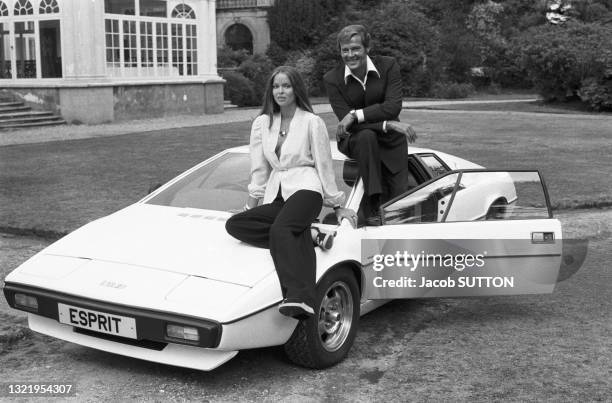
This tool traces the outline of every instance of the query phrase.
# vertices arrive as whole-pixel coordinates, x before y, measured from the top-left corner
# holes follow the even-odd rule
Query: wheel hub
[[[324,296],[320,306],[318,327],[321,342],[324,348],[329,351],[336,351],[343,345],[350,331],[354,306],[350,291],[344,282],[336,282],[329,287]]]

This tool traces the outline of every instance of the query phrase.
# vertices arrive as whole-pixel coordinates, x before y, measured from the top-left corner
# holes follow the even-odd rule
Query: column
[[[105,78],[105,43],[104,20],[104,1],[92,0],[67,0],[62,2],[62,19],[61,23],[64,72],[64,78],[70,80],[82,80],[101,79]]]

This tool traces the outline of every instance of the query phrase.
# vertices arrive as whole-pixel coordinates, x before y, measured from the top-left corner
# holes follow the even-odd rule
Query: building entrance
[[[61,48],[60,27],[60,20],[48,20],[46,21],[40,21],[40,27],[41,67],[41,72],[42,78],[57,78],[62,77]]]

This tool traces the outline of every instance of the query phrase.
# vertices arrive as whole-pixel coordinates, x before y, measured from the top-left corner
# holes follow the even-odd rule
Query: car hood
[[[251,287],[275,270],[268,250],[247,245],[231,237],[225,230],[225,223],[230,214],[225,212],[160,206],[143,204],[136,204],[111,215],[88,224],[69,234],[46,249],[43,253],[55,255],[81,258],[153,268],[166,271],[216,280]]]

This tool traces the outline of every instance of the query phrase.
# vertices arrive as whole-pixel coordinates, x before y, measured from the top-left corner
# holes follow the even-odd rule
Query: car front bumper
[[[276,302],[224,323],[217,321],[155,310],[150,310],[91,299],[9,281],[5,283],[4,294],[10,306],[28,313],[29,326],[33,331],[85,346],[113,353],[160,363],[207,371],[216,368],[229,360],[237,354],[237,350],[282,345],[289,339],[297,323],[295,319],[280,315]],[[70,305],[76,307],[135,319],[137,328],[136,339],[115,336],[84,329],[60,322],[58,304]],[[196,343],[172,339],[166,336],[166,324],[179,324],[197,328],[200,335],[200,341]],[[20,293],[36,297],[38,301],[38,310],[30,310],[15,304],[15,293]]]
[[[154,362],[206,371],[212,370],[228,361],[236,355],[238,351],[212,349],[169,343],[161,350],[120,343],[113,341],[76,332],[70,326],[62,324],[55,320],[28,313],[29,326],[33,331],[91,348],[121,355]]]
[[[64,326],[76,333],[87,335],[93,338],[105,339],[117,343],[160,351],[169,345],[180,344],[197,347],[214,348],[218,346],[221,339],[222,327],[218,322],[210,320],[181,315],[174,313],[156,311],[110,303],[19,284],[9,282],[5,284],[4,292],[7,302],[12,308],[24,311],[36,316],[56,321],[60,326]],[[136,323],[136,339],[122,337],[99,333],[59,323],[58,305],[60,303],[85,309],[134,318]],[[176,324],[198,329],[199,341],[191,341],[173,338],[167,335],[166,328],[168,324]],[[37,298],[38,309],[31,309],[15,304],[15,293],[24,294]]]

